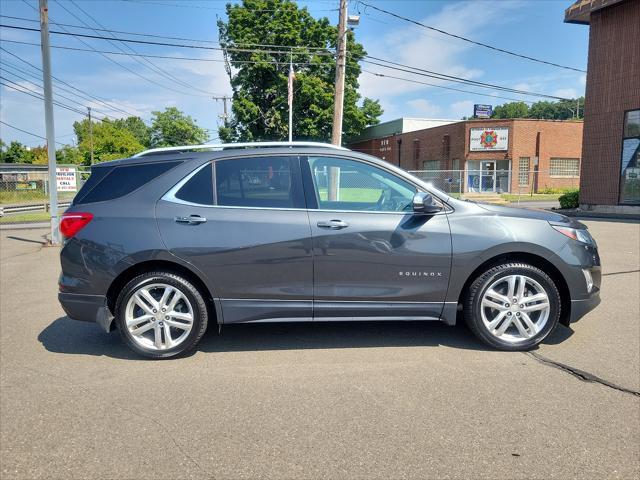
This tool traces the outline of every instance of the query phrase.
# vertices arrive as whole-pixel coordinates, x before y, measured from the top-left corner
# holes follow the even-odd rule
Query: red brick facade
[[[382,158],[407,170],[423,170],[425,166],[424,162],[431,161],[430,168],[436,165],[438,170],[469,170],[469,162],[484,160],[508,160],[512,172],[509,190],[514,192],[520,189],[529,190],[533,187],[535,191],[548,187],[564,188],[578,185],[576,178],[550,177],[551,158],[581,159],[582,136],[583,122],[518,119],[501,120],[489,119],[463,121],[447,125],[351,144],[349,148]],[[509,131],[508,149],[501,151],[470,151],[470,128],[507,127]],[[520,185],[519,176],[519,158],[529,158],[530,170],[534,170],[535,157],[539,158],[537,181],[537,185],[531,185],[536,180],[535,175],[529,175],[528,185]]]
[[[625,111],[640,109],[640,0],[627,0],[590,13],[589,57],[586,87],[583,156],[580,187],[580,203],[591,205],[615,205],[619,203],[620,189],[623,124]]]

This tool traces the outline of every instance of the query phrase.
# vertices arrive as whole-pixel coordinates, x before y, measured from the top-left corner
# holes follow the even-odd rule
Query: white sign
[[[76,176],[76,169],[73,167],[56,167],[56,177],[57,191],[61,192],[68,191],[77,191]]]
[[[470,151],[493,151],[508,150],[508,139],[509,131],[508,127],[489,127],[485,128],[470,128]]]

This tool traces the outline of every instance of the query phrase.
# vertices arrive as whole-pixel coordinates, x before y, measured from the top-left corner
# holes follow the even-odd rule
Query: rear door
[[[303,172],[314,248],[314,318],[319,320],[362,319],[436,319],[440,317],[447,292],[451,262],[451,239],[446,210],[436,214],[413,214],[412,200],[417,187],[400,177],[376,165],[353,159],[334,157],[309,157],[303,161]]]
[[[295,320],[311,320],[313,271],[309,222],[303,195],[299,160],[297,156],[264,156],[217,160],[203,166],[174,187],[157,203],[157,218],[162,238],[171,252],[194,265],[206,275],[217,291],[212,292],[220,301],[225,323],[282,319]]]

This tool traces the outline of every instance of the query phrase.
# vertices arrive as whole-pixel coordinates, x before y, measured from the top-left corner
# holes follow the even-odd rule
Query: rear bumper
[[[593,292],[589,298],[571,301],[571,306],[570,323],[576,322],[581,318],[599,305],[601,301],[600,294],[600,290],[598,289],[594,292]]]
[[[91,322],[95,322],[106,331],[110,332],[113,321],[113,316],[108,308],[106,296],[68,293],[59,292],[58,298],[61,305],[68,317],[75,320]]]

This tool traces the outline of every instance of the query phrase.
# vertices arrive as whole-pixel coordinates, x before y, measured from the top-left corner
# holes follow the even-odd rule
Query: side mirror
[[[416,213],[422,213],[431,214],[439,212],[441,208],[434,200],[432,195],[428,193],[421,192],[417,192],[414,196],[412,201],[413,211]]]

